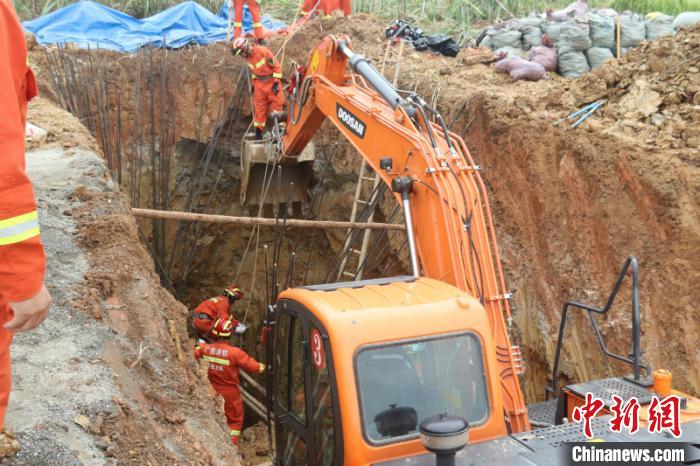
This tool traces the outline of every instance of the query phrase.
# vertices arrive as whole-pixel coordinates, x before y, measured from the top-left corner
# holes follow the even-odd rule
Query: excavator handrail
[[[641,362],[641,323],[638,288],[638,262],[636,257],[630,255],[625,262],[604,307],[600,308],[583,304],[573,301],[567,301],[563,308],[552,374],[552,385],[545,388],[545,399],[549,399],[550,395],[557,399],[559,367],[568,314],[570,308],[583,310],[587,312],[598,343],[603,353],[607,356],[629,364],[633,366],[634,382],[640,382],[642,367],[649,374],[650,368]],[[606,314],[612,307],[623,282],[626,277],[630,266],[632,270],[632,337],[633,345],[631,358],[611,352],[607,347],[593,314]]]

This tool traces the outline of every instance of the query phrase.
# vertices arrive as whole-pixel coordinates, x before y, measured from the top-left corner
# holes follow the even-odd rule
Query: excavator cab
[[[421,421],[431,416],[447,412],[467,419],[471,425],[470,438],[480,440],[507,434],[494,355],[487,314],[479,302],[455,287],[429,278],[401,277],[290,289],[281,294],[274,311],[275,330],[272,345],[273,408],[276,432],[276,456],[279,465],[359,465],[424,453],[417,429]]]

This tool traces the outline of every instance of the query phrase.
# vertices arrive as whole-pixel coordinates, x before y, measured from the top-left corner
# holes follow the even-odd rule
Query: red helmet
[[[223,338],[227,338],[231,336],[234,328],[233,322],[229,319],[217,319],[211,331],[212,335],[216,337]]]
[[[234,301],[240,299],[244,298],[244,294],[237,285],[229,285],[224,291],[224,295]]]

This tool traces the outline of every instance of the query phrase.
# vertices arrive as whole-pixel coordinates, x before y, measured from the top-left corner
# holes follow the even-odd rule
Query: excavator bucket
[[[241,159],[241,185],[240,200],[242,205],[247,205],[251,215],[257,215],[262,205],[263,216],[271,217],[273,213],[273,205],[277,203],[278,179],[275,163],[277,155],[277,149],[273,141],[256,141],[254,133],[248,133],[244,138]],[[297,217],[301,215],[302,205],[307,199],[308,188],[312,178],[312,167],[315,156],[315,149],[313,143],[309,142],[303,152],[297,157],[284,157],[278,162],[281,169],[281,176],[279,194],[279,202],[283,209],[289,208],[286,201],[290,200],[293,208],[292,216]]]

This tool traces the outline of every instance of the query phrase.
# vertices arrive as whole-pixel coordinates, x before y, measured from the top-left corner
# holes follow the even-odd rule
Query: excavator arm
[[[392,187],[398,201],[403,204],[405,216],[410,219],[409,246],[414,243],[417,254],[412,254],[414,273],[436,279],[459,287],[478,299],[487,311],[494,337],[504,405],[512,432],[521,432],[530,429],[525,403],[517,376],[523,369],[518,354],[511,345],[506,321],[510,326],[510,310],[485,188],[476,166],[463,140],[448,130],[441,116],[414,94],[400,94],[363,56],[353,53],[347,36],[327,36],[311,51],[306,68],[298,74],[287,112],[287,121],[281,144],[284,156],[293,158],[301,152],[327,118],[331,121],[388,186]],[[353,72],[347,73],[348,64]]]

